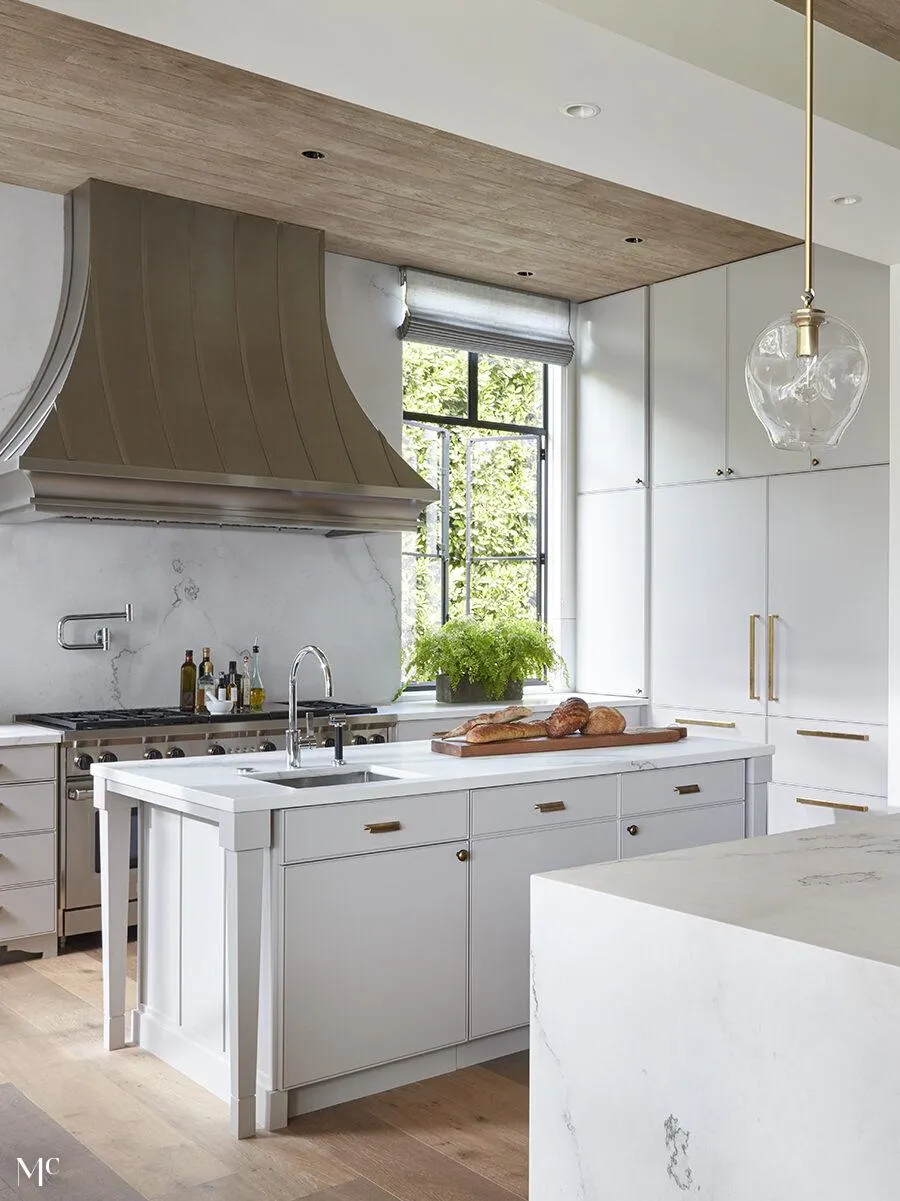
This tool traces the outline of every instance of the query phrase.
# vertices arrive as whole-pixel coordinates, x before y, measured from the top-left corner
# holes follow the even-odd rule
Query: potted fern
[[[522,699],[524,681],[565,667],[544,624],[532,619],[500,617],[494,619],[456,618],[439,627],[424,630],[417,635],[406,657],[406,669],[409,679],[436,680],[436,699],[444,703],[480,703],[488,701],[513,701]]]

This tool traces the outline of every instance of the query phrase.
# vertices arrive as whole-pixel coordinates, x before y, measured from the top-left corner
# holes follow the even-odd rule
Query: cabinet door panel
[[[616,859],[617,851],[617,821],[609,821],[474,840],[472,846],[471,875],[470,1036],[475,1037],[527,1024],[529,1016],[529,894],[531,874]]]
[[[799,307],[803,276],[802,247],[796,247],[732,264],[727,267],[727,316],[728,376],[727,380],[728,464],[738,476],[755,476],[806,471],[811,467],[809,453],[778,450],[772,447],[762,426],[752,410],[745,382],[745,363],[748,351],[758,335],[769,323]]]
[[[639,289],[579,305],[577,352],[578,356],[577,489],[581,492],[634,486],[647,477],[646,421],[647,395],[647,289]]]
[[[460,844],[449,844],[297,865],[285,868],[284,1015],[284,1087],[291,1087],[464,1041],[466,1037],[466,910],[468,879],[467,864],[456,859]]]
[[[775,701],[769,701],[769,714],[836,721],[885,723],[887,719],[888,606],[888,467],[850,469],[774,480],[770,486],[769,612],[778,617],[774,624],[775,648]]]
[[[744,838],[744,802],[733,803],[692,810],[657,814],[622,822],[622,859],[628,859],[646,855],[740,839]]]
[[[577,510],[577,634],[576,685],[580,690],[642,695],[645,689],[647,489],[578,496]]]
[[[732,481],[654,489],[651,583],[651,697],[660,706],[723,711],[727,713],[763,713],[765,702],[750,699],[750,614],[765,616],[766,514],[764,479]],[[757,624],[757,691],[764,697],[762,623]]]
[[[726,468],[726,268],[718,268],[658,284],[651,289],[651,383],[650,387],[652,467],[651,478],[653,485],[710,480]]]
[[[885,798],[829,790],[806,785],[769,784],[767,834],[776,834],[821,826],[841,824],[870,816],[887,815],[898,810],[889,808]]]

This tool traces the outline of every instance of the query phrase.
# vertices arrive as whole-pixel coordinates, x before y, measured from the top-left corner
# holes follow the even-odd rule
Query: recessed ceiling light
[[[567,116],[579,119],[585,119],[597,116],[601,110],[599,106],[595,104],[586,102],[577,102],[561,106],[560,111]]]
[[[517,270],[516,275],[523,278],[531,278],[535,275],[534,271],[528,270]]]
[[[309,149],[301,152],[302,156],[308,159],[317,160],[322,160],[326,158],[325,153],[319,150]]]
[[[862,198],[861,196],[854,194],[849,194],[832,197],[832,203],[839,206],[852,206],[861,202]]]
[[[624,242],[631,245],[638,245],[644,243],[644,238],[640,236],[635,235],[631,235],[624,238]]]

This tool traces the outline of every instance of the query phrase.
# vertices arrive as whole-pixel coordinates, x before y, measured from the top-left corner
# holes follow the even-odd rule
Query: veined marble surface
[[[33,725],[22,723],[23,724],[0,725],[0,747],[7,747],[25,745],[45,745],[58,743],[62,737],[61,732]]]
[[[532,754],[490,756],[464,759],[431,752],[429,740],[344,748],[347,767],[369,767],[399,774],[387,782],[299,789],[289,788],[241,774],[241,767],[269,775],[285,769],[284,756],[270,753],[94,765],[92,774],[107,781],[114,792],[117,785],[157,795],[164,801],[230,812],[244,812],[334,804],[351,801],[520,783],[543,779],[566,779],[739,759],[755,759],[772,755],[773,747],[701,737],[689,737],[677,743]],[[331,765],[333,752],[325,748],[302,752],[303,766],[325,769]],[[758,766],[755,779],[765,781],[771,773],[767,762]]]
[[[895,1201],[900,1177],[900,1021],[900,937],[894,916],[900,891],[900,817],[894,816],[532,877],[531,1201],[656,1201],[690,1195],[724,1201]]]

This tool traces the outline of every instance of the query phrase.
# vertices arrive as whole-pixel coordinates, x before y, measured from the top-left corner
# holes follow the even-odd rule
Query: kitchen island
[[[900,888],[900,817],[887,816],[816,829],[538,876],[532,882],[531,1199],[537,1201],[576,1201],[605,1197],[642,1201],[686,1195],[744,1201],[791,1199],[893,1201],[900,1176],[900,1024],[900,937],[895,917]]]
[[[528,890],[532,873],[730,839],[764,830],[771,747],[690,736],[679,743],[465,759],[433,754],[427,742],[350,748],[345,768],[333,769],[328,750],[304,752],[304,768],[287,773],[280,759],[264,754],[94,766],[94,802],[100,813],[105,1042],[112,1051],[132,1039],[230,1102],[233,1131],[240,1136],[285,1125],[289,1116],[522,1049],[528,1042]],[[125,1014],[125,973],[131,808],[140,809],[139,981],[137,1010]]]

